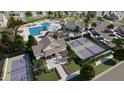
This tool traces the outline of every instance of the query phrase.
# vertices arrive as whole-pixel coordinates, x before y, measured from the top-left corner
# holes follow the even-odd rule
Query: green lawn
[[[95,67],[96,76],[101,73],[110,68],[112,66],[108,65],[101,64]]]
[[[112,65],[108,65],[107,66],[108,62],[112,61],[111,62],[114,60],[109,60],[105,63],[107,64],[101,64],[95,67],[95,71],[96,77],[99,73],[100,74],[105,71],[111,67],[112,67]],[[85,81],[80,78],[80,75],[79,75],[75,77],[68,81]]]
[[[124,16],[119,22],[124,24]]]
[[[77,18],[77,20],[75,16],[68,16],[70,17],[66,17],[65,20],[67,22],[75,21],[76,20],[78,22],[82,21],[81,20],[80,18]]]
[[[59,80],[59,78],[55,70],[52,71],[48,73],[43,73],[41,74],[36,76],[36,79],[39,81],[55,81]]]
[[[68,16],[70,17],[66,17],[65,20],[66,21],[68,22],[73,21],[76,19],[74,16]]]
[[[27,21],[25,22],[30,23],[38,21],[49,18],[46,16],[39,16],[41,17],[34,18],[30,17],[25,20]]]
[[[4,30],[4,28],[2,26],[0,29],[0,40],[2,37],[1,32],[5,31]]]
[[[102,64],[99,65],[95,67],[96,75],[96,76],[101,73],[110,68],[111,66],[106,65]],[[80,75],[79,75],[75,77],[68,81],[83,81],[85,80],[81,80]]]
[[[101,73],[113,66],[115,65],[113,64],[115,61],[112,59],[111,59],[107,61],[103,64],[101,64],[95,67],[95,70],[96,76]],[[116,62],[116,63],[117,63],[118,62]]]
[[[70,60],[70,62],[66,64],[65,65],[71,74],[72,73],[76,71],[80,70],[80,66],[76,64],[75,64],[74,60]]]

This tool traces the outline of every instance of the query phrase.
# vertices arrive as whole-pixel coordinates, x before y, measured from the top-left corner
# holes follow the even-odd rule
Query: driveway
[[[116,65],[116,66],[111,69],[110,69],[104,73],[100,75],[95,79],[93,80],[98,81],[124,81],[124,62],[122,63],[120,63]]]

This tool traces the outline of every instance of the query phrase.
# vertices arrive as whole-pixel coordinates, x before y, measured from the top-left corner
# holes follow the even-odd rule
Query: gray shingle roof
[[[65,43],[64,39],[56,40],[51,37],[47,36],[45,37],[39,42],[40,44],[32,46],[32,51],[33,49],[34,56],[37,56],[41,54],[41,51],[44,51],[44,49],[50,45],[54,46],[54,45],[59,47],[52,47],[54,48],[46,51],[48,52],[45,51],[47,54],[46,55],[50,54],[48,55],[50,55],[52,53],[53,55],[53,52],[57,53],[55,52],[60,51],[61,48],[66,47],[66,43]],[[51,50],[51,53],[50,52]]]

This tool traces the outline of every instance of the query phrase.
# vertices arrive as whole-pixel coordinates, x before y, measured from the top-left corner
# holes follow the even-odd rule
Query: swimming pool
[[[41,25],[36,26],[28,27],[28,29],[31,35],[34,36],[40,35],[42,31],[48,30],[49,31],[58,31],[56,30],[61,29],[61,25],[57,23],[51,22],[47,22],[43,23],[39,24]]]
[[[31,35],[33,36],[40,35],[41,32],[48,29],[50,25],[50,23],[42,23],[40,27],[40,25],[38,26],[28,28]]]

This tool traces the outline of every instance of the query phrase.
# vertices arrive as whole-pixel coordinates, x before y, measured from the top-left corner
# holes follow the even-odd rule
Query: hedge
[[[71,40],[77,39],[82,37],[82,35],[78,35],[80,36],[70,37]]]

